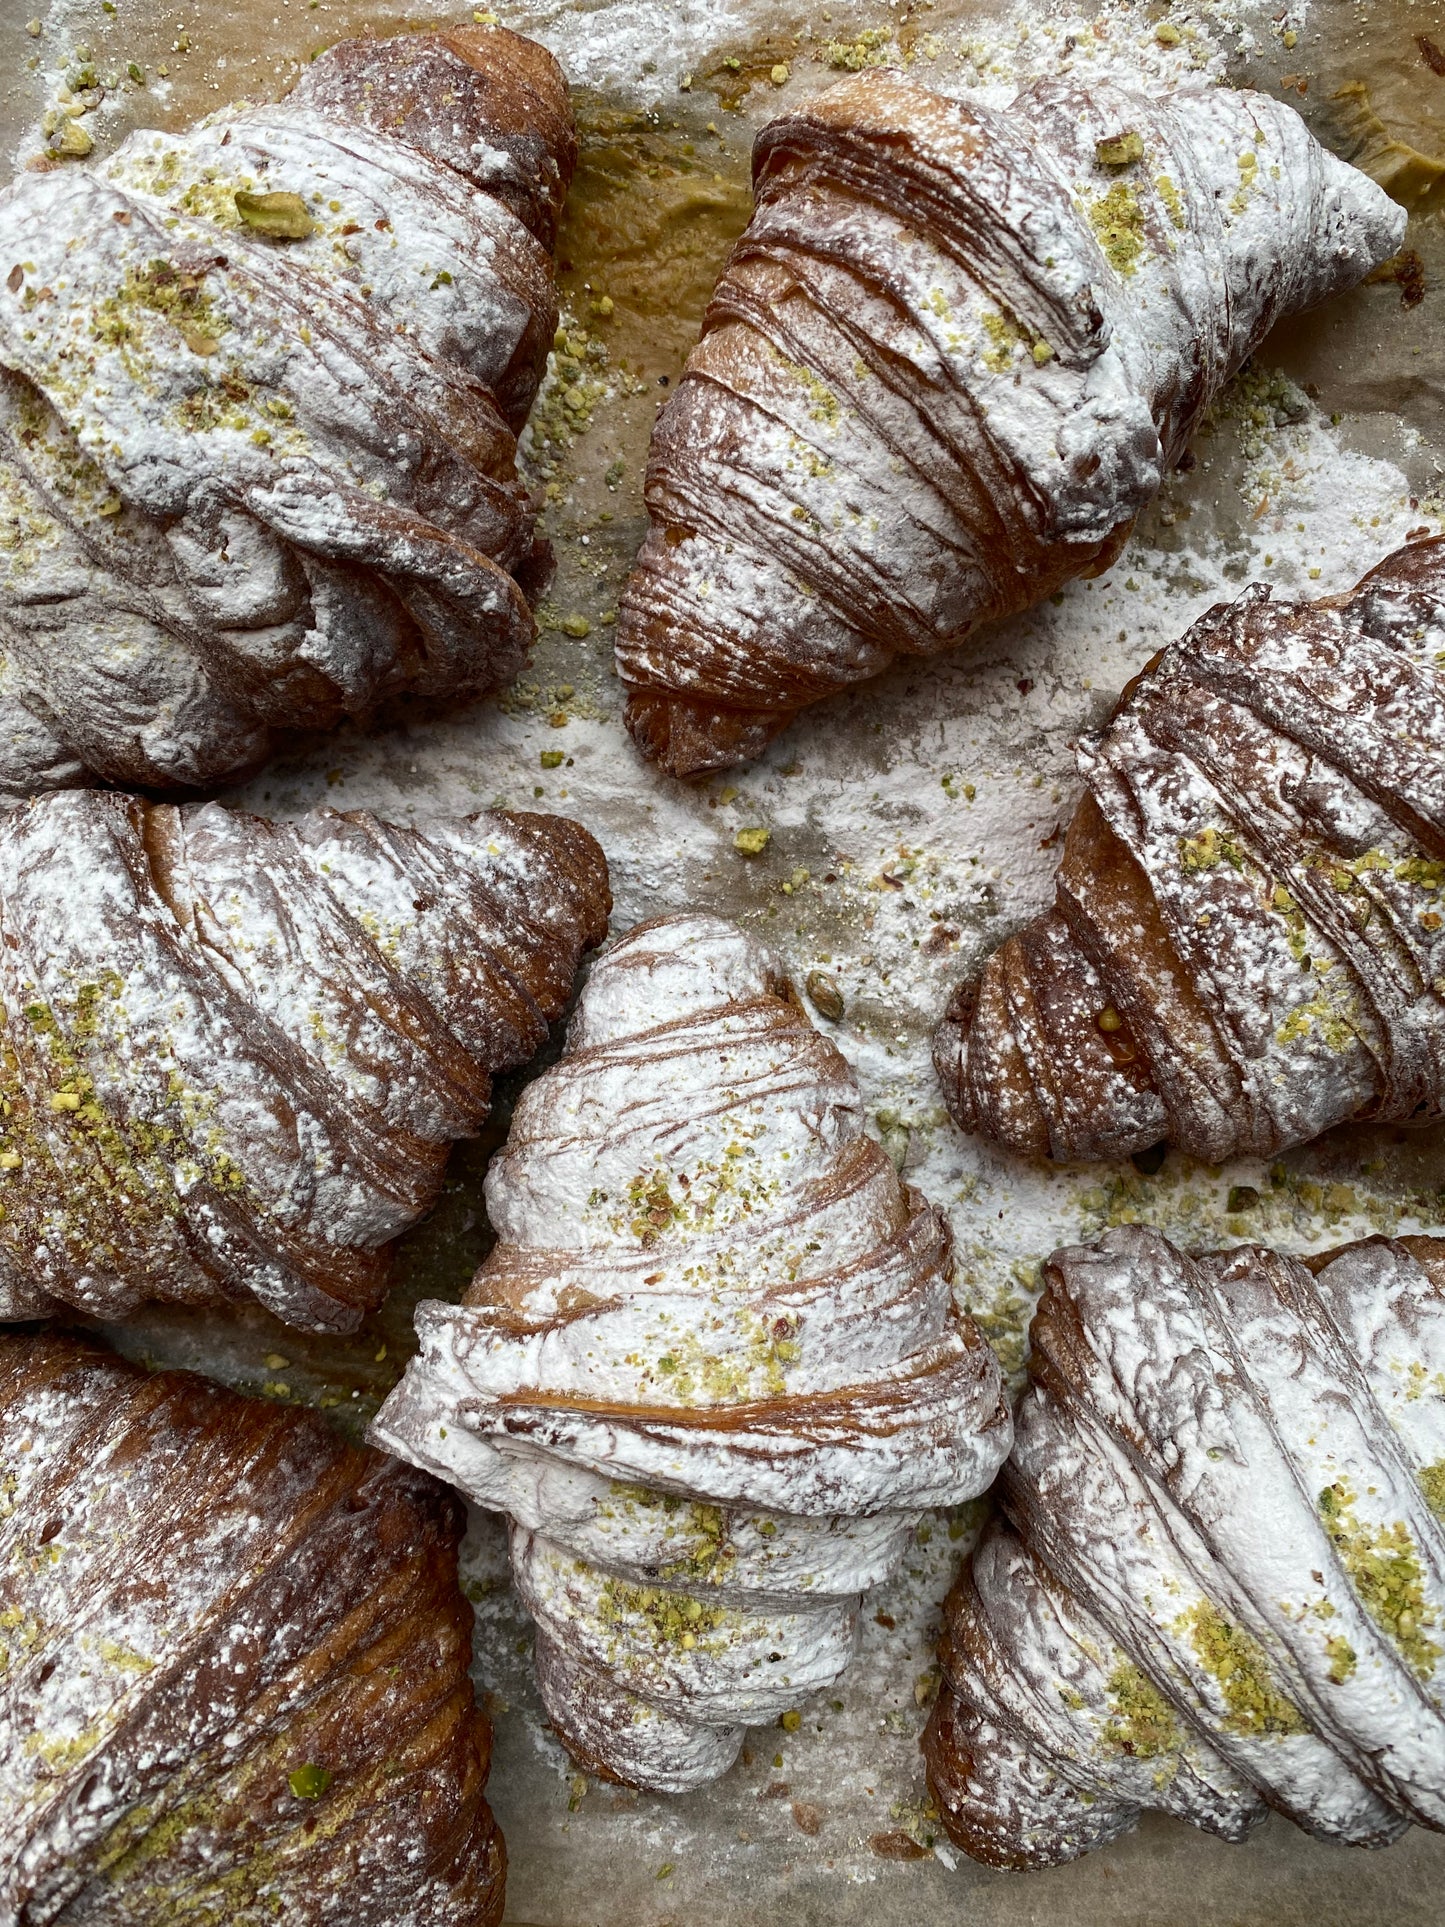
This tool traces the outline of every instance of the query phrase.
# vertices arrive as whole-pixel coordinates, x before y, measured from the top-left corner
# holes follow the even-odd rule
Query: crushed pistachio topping
[[[1230,203],[1230,210],[1235,216],[1244,212],[1251,192],[1257,184],[1258,168],[1258,156],[1250,148],[1236,157],[1239,176],[1239,186]]]
[[[1104,195],[1092,197],[1088,209],[1089,220],[1106,258],[1117,273],[1126,278],[1134,275],[1144,249],[1145,219],[1144,211],[1135,191],[1127,182],[1119,180]]]
[[[1325,1649],[1330,1662],[1328,1676],[1336,1684],[1344,1684],[1354,1672],[1357,1664],[1357,1655],[1347,1639],[1340,1635],[1333,1635],[1327,1639]]]
[[[629,1187],[629,1201],[633,1212],[629,1228],[644,1246],[651,1246],[681,1215],[681,1208],[671,1195],[666,1174],[660,1170],[634,1178]]]
[[[1174,227],[1178,230],[1183,230],[1186,225],[1186,219],[1182,199],[1176,184],[1169,175],[1161,174],[1155,178],[1155,187]]]
[[[1103,1748],[1144,1760],[1178,1752],[1183,1738],[1174,1709],[1148,1678],[1129,1660],[1120,1660],[1107,1679],[1110,1714],[1100,1737]]]
[[[701,1646],[706,1636],[725,1624],[730,1616],[725,1608],[705,1605],[702,1601],[662,1587],[641,1585],[610,1577],[603,1582],[597,1608],[599,1620],[613,1626],[628,1620],[645,1622],[650,1637],[662,1644],[689,1652]]]
[[[656,1359],[655,1377],[671,1401],[683,1404],[732,1405],[760,1397],[781,1397],[787,1392],[786,1370],[802,1356],[796,1337],[799,1321],[790,1315],[764,1317],[751,1310],[738,1310],[732,1315],[740,1343],[720,1352],[708,1350],[692,1335],[679,1334]]]
[[[1189,1640],[1203,1667],[1218,1683],[1226,1706],[1225,1729],[1242,1736],[1296,1734],[1308,1729],[1298,1709],[1278,1691],[1270,1675],[1267,1658],[1256,1640],[1243,1628],[1228,1620],[1210,1601],[1202,1601],[1185,1617]]]
[[[982,358],[986,367],[993,373],[1005,373],[1012,364],[1015,348],[1021,339],[1020,332],[1008,317],[998,311],[988,311],[981,316],[982,326],[992,345],[984,351]]]
[[[1437,1517],[1445,1521],[1445,1458],[1422,1468],[1418,1475],[1418,1481],[1430,1510]]]
[[[811,370],[786,358],[774,349],[775,359],[804,387],[810,399],[809,418],[830,427],[836,426],[841,416],[841,404],[838,398],[820,377]]]
[[[1320,1490],[1317,1508],[1335,1550],[1366,1610],[1420,1678],[1430,1678],[1443,1648],[1427,1635],[1437,1622],[1436,1612],[1425,1600],[1422,1565],[1404,1521],[1395,1520],[1384,1526],[1366,1526],[1355,1514],[1355,1496],[1347,1480],[1339,1480]]]
[[[1292,1010],[1275,1032],[1275,1041],[1282,1046],[1317,1034],[1331,1052],[1341,1053],[1351,1049],[1357,1042],[1358,1034],[1353,1024],[1322,993]]]
[[[100,1262],[119,1250],[115,1241],[182,1214],[184,1193],[201,1181],[224,1193],[244,1190],[245,1176],[226,1150],[213,1117],[214,1097],[195,1091],[177,1069],[169,1069],[149,1115],[112,1116],[89,1068],[92,1044],[102,1053],[127,1037],[124,983],[115,972],[101,972],[95,981],[79,983],[71,994],[48,1002],[33,996],[22,1008],[31,1037],[20,1051],[13,1041],[0,1042],[0,1186],[13,1177],[23,1186],[29,1169],[53,1165],[66,1200],[63,1216],[47,1222],[46,1237],[61,1238]],[[0,1237],[25,1240],[35,1232],[26,1190],[17,1190]],[[8,1186],[0,1194],[11,1205]]]
[[[1117,169],[1133,165],[1143,157],[1144,147],[1142,136],[1135,130],[1128,130],[1100,140],[1095,145],[1095,161],[1100,168]]]
[[[132,352],[140,340],[137,310],[149,311],[167,320],[194,354],[213,354],[231,323],[215,306],[204,287],[204,273],[180,270],[164,258],[155,258],[142,270],[127,270],[118,292],[96,304],[90,330],[93,339],[122,351],[122,360],[132,375],[141,372]]]
[[[1238,870],[1243,870],[1248,860],[1245,851],[1231,832],[1210,827],[1178,840],[1179,866],[1187,873],[1198,873],[1214,869],[1223,862]]]
[[[835,69],[850,72],[857,72],[869,67],[885,65],[889,57],[890,32],[881,28],[870,28],[862,32],[852,41],[831,40],[825,45],[824,56],[828,65]]]
[[[306,204],[297,193],[282,191],[256,193],[239,188],[234,195],[236,211],[249,228],[265,237],[277,239],[304,239],[314,231],[314,224]]]

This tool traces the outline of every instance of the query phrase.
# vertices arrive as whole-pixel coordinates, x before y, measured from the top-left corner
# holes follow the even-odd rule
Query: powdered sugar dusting
[[[458,1309],[425,1302],[417,1310],[422,1349],[373,1425],[371,1438],[511,1516],[513,1579],[538,1625],[538,1670],[545,1704],[577,1758],[632,1785],[678,1793],[716,1778],[737,1757],[746,1723],[784,1714],[840,1677],[854,1645],[858,1593],[895,1572],[925,1508],[962,1505],[990,1483],[1010,1435],[993,1356],[951,1307],[943,1228],[861,1127],[856,1086],[842,1058],[782,999],[779,967],[762,946],[719,918],[686,915],[642,925],[606,953],[579,1001],[564,1059],[526,1090],[486,1188],[499,1242]]]
[[[591,258],[568,285],[568,326],[589,334],[583,379],[605,388],[585,433],[562,442],[546,524],[562,558],[531,667],[501,709],[479,708],[400,731],[332,738],[250,784],[241,801],[289,815],[323,800],[409,819],[503,802],[578,815],[605,843],[618,893],[615,929],[668,910],[717,909],[767,938],[800,986],[814,970],[834,979],[845,1014],[820,1021],[857,1069],[868,1126],[954,1223],[962,1285],[1014,1363],[1039,1260],[1057,1244],[1131,1217],[1161,1222],[1194,1247],[1252,1236],[1313,1250],[1369,1228],[1440,1221],[1431,1141],[1344,1133],[1270,1167],[1247,1159],[1213,1171],[1173,1155],[1154,1178],[1125,1166],[1050,1172],[965,1140],[947,1123],[929,1061],[929,1036],[953,981],[1050,898],[1059,827],[1079,795],[1069,737],[1101,722],[1126,679],[1206,608],[1258,578],[1311,597],[1345,589],[1420,525],[1441,526],[1418,437],[1350,415],[1354,367],[1272,342],[1192,445],[1198,467],[1172,478],[1111,573],[983,636],[971,661],[895,671],[866,695],[819,707],[749,771],[693,789],[658,778],[635,757],[622,731],[606,621],[641,536],[641,470],[659,375],[679,372],[672,334],[646,316],[626,335],[623,263]],[[928,1911],[1014,1921],[1043,1905],[1105,1917],[1120,1893],[1145,1914],[1168,1892],[1209,1920],[1235,1917],[1210,1886],[1222,1854],[1180,1828],[1110,1856],[1108,1887],[990,1882],[899,1857],[940,1836],[922,1801],[918,1736],[931,1690],[936,1609],[969,1536],[969,1513],[927,1521],[898,1577],[870,1597],[854,1666],[790,1728],[753,1729],[745,1760],[706,1794],[653,1800],[576,1778],[532,1690],[529,1627],[506,1580],[507,1547],[492,1515],[477,1513],[466,1559],[479,1613],[478,1671],[501,1700],[494,1791],[509,1838],[517,1917],[622,1927],[685,1915],[711,1926],[742,1911],[848,1924]],[[1320,57],[1300,9],[1170,6],[1185,51],[1162,44],[1150,5],[1101,8],[1102,40],[1074,7],[890,9],[812,10],[794,26],[775,7],[567,7],[503,7],[507,25],[535,26],[584,86],[608,73],[607,112],[646,115],[646,136],[695,167],[690,193],[740,195],[751,132],[780,107],[912,39],[908,78],[946,90],[980,88],[995,107],[1036,75],[1098,71],[1150,93],[1177,72],[1211,80],[1235,73],[1244,39],[1296,70]],[[1275,1824],[1246,1862],[1260,1908],[1378,1918],[1382,1892],[1403,1919],[1438,1876],[1419,1832],[1385,1856],[1327,1856]],[[158,111],[277,90],[317,41],[390,20],[361,0],[311,13],[277,2],[263,10],[264,63],[170,54],[180,11],[141,51]],[[281,1379],[293,1395],[349,1400],[354,1378],[303,1373],[290,1338],[212,1326],[203,1338],[138,1325],[131,1342],[178,1347],[258,1386]],[[1399,291],[1372,287],[1322,318],[1312,341],[1338,344],[1343,363],[1370,353],[1369,316],[1393,339]],[[1429,24],[1379,7],[1368,16],[1372,40]],[[81,32],[81,8],[47,14],[46,68],[69,17]],[[543,412],[558,412],[570,371],[556,358]],[[738,829],[771,830],[758,857],[734,849]],[[639,204],[666,186],[640,171],[625,184]],[[1310,397],[1277,374],[1281,361],[1321,391]],[[448,1281],[458,1291],[475,1260],[458,1257]],[[619,313],[603,321],[593,305],[611,290]],[[730,237],[697,270],[709,283]],[[284,1373],[261,1367],[269,1351],[290,1355]],[[111,104],[86,121],[104,140]]]

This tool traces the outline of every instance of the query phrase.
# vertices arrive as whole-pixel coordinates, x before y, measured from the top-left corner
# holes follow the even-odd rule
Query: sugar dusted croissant
[[[565,1004],[581,949],[604,934],[609,904],[605,860],[588,833],[562,817],[496,814],[432,821],[420,830],[324,809],[285,823],[228,812],[213,804],[176,809],[101,791],[54,794],[0,815],[0,1319],[42,1316],[58,1301],[112,1318],[150,1297],[205,1304],[254,1297],[287,1322],[314,1329],[351,1330],[386,1291],[386,1245],[433,1204],[451,1140],[473,1133],[486,1113],[492,1072],[527,1060]]]
[[[986,1487],[1009,1444],[998,1370],[982,1336],[952,1308],[950,1243],[942,1216],[902,1185],[877,1143],[863,1134],[858,1086],[841,1054],[807,1023],[769,954],[731,925],[700,915],[640,925],[592,969],[560,1063],[528,1086],[486,1186],[498,1242],[459,1307],[424,1303],[417,1312],[421,1351],[375,1421],[373,1438],[511,1515],[513,1576],[537,1623],[536,1660],[544,1700],[557,1731],[588,1769],[646,1788],[680,1791],[721,1774],[739,1749],[744,1722],[770,1719],[839,1676],[850,1656],[859,1593],[894,1570],[921,1508],[963,1500]]]
[[[0,198],[0,793],[23,794],[95,778],[155,788],[213,785],[261,762],[276,730],[327,727],[404,694],[465,698],[498,686],[518,670],[535,631],[524,593],[547,563],[513,456],[557,323],[550,245],[576,148],[565,84],[549,54],[502,29],[346,41],[319,56],[283,103],[226,109],[184,134],[134,133],[104,165],[23,175]]]
[[[11,1923],[147,1927],[173,1922],[258,1927],[493,1927],[502,1914],[504,1849],[484,1798],[491,1735],[470,1686],[471,1614],[456,1581],[461,1509],[433,1480],[339,1441],[315,1415],[241,1397],[185,1372],[148,1375],[87,1341],[44,1332],[0,1336],[0,1916]]]
[[[1273,1807],[1315,1835],[1361,1846],[1387,1845],[1411,1823],[1445,1829],[1445,1240],[1422,1238],[1360,1243],[1306,1264],[1257,1247],[1191,1260],[1154,1231],[1131,1226],[1053,1256],[1032,1330],[1031,1379],[1000,1488],[1008,1522],[990,1526],[945,1608],[944,1685],[924,1738],[933,1789],[947,1829],[968,1853],[999,1867],[1037,1867],[1070,1859],[1132,1827],[1142,1809],[1170,1813],[1237,1841]]]
[[[1320,149],[1293,110],[1267,97],[1219,88],[1150,100],[1107,83],[1035,82],[1003,114],[953,101],[875,71],[844,82],[765,128],[754,149],[755,215],[723,273],[680,387],[656,427],[646,483],[652,526],[618,612],[617,657],[632,732],[644,752],[680,776],[753,757],[798,709],[877,674],[895,657],[947,650],[982,621],[1030,607],[1072,577],[1108,567],[1211,399],[1278,319],[1352,285],[1398,248],[1405,217],[1371,181]]]
[[[1436,538],[1390,556],[1349,595],[1305,605],[1275,602],[1262,587],[1210,612],[1131,684],[1111,724],[1077,750],[1087,790],[1068,832],[1053,908],[990,956],[980,978],[956,992],[936,1039],[935,1060],[950,1110],[961,1125],[1023,1152],[1065,1159],[1122,1157],[1167,1138],[1201,1159],[1273,1154],[1355,1116],[1400,1121],[1439,1116],[1445,1104],[1445,544]]]

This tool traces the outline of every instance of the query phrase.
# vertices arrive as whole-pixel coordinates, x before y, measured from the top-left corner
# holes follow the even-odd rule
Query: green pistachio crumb
[[[1425,1599],[1422,1567],[1414,1543],[1403,1521],[1395,1520],[1384,1526],[1365,1526],[1356,1515],[1354,1494],[1347,1480],[1339,1480],[1321,1490],[1317,1500],[1320,1517],[1361,1602],[1420,1678],[1430,1678],[1443,1648],[1427,1634],[1436,1623],[1436,1615]]]
[[[1225,1618],[1211,1602],[1201,1601],[1188,1616],[1190,1642],[1203,1665],[1219,1684],[1226,1708],[1225,1729],[1242,1736],[1298,1734],[1308,1729],[1297,1708],[1275,1687],[1264,1651],[1247,1631]]]
[[[1101,1736],[1103,1748],[1141,1759],[1151,1759],[1179,1751],[1181,1735],[1175,1712],[1160,1692],[1132,1662],[1122,1659],[1107,1678],[1110,1714]]]
[[[304,239],[314,231],[314,224],[304,201],[296,193],[281,191],[259,194],[237,189],[234,197],[237,212],[245,223],[256,232],[275,239]]]
[[[1096,143],[1095,158],[1097,166],[1113,169],[1121,168],[1132,165],[1143,157],[1144,147],[1142,136],[1135,130],[1127,130],[1117,135],[1105,138]]]

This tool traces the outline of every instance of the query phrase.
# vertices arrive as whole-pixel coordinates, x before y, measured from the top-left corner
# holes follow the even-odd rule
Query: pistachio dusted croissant
[[[229,108],[180,135],[138,131],[102,166],[24,175],[0,200],[0,587],[0,793],[24,794],[93,779],[160,788],[213,785],[263,761],[276,730],[327,727],[404,694],[466,698],[514,675],[535,633],[523,589],[538,586],[547,562],[513,458],[557,322],[550,245],[576,148],[565,84],[549,54],[500,28],[344,42],[318,57],[283,103]]]
[[[1406,218],[1372,182],[1319,148],[1293,110],[1270,98],[1218,87],[1151,100],[1106,83],[1035,82],[1003,114],[949,100],[881,71],[851,79],[765,128],[754,149],[755,217],[728,262],[681,384],[655,430],[646,489],[652,525],[618,613],[617,654],[632,732],[645,753],[679,776],[753,757],[799,708],[880,673],[894,657],[947,650],[978,624],[1033,605],[1072,577],[1108,567],[1209,401],[1278,319],[1352,285],[1397,249]]]
[[[456,1581],[461,1508],[429,1478],[340,1442],[315,1415],[245,1398],[185,1372],[148,1375],[86,1340],[43,1332],[0,1336],[0,1919],[33,1927],[274,1927],[493,1927],[502,1914],[504,1849],[484,1798],[491,1736],[470,1684],[471,1614]]]
[[[1361,1846],[1387,1845],[1412,1823],[1445,1829],[1445,1240],[1366,1241],[1306,1263],[1255,1246],[1192,1260],[1154,1231],[1132,1226],[1053,1256],[1032,1330],[1031,1379],[1000,1488],[1007,1521],[989,1528],[945,1607],[944,1686],[924,1737],[932,1784],[947,1829],[967,1852],[998,1867],[1039,1867],[1070,1859],[1132,1827],[1141,1809],[1168,1812],[1236,1842],[1273,1807],[1315,1835]]]
[[[1392,555],[1347,595],[1312,604],[1276,603],[1262,587],[1210,612],[1131,683],[1110,725],[1077,749],[1087,790],[1068,832],[1053,908],[991,955],[980,978],[957,991],[936,1039],[934,1062],[958,1123],[1022,1152],[1064,1159],[1122,1157],[1167,1138],[1205,1161],[1245,1152],[1266,1156],[1355,1116],[1400,1121],[1440,1116],[1445,1098],[1445,540],[1434,539]]]
[[[894,1570],[921,1508],[964,1500],[986,1487],[1008,1447],[1010,1426],[995,1362],[980,1334],[953,1309],[950,1241],[942,1216],[906,1187],[863,1126],[857,1083],[840,1053],[808,1024],[769,953],[731,924],[698,915],[640,925],[593,968],[560,1063],[527,1087],[486,1185],[498,1242],[459,1307],[426,1302],[417,1311],[421,1350],[374,1423],[373,1438],[511,1516],[513,1576],[537,1623],[536,1660],[543,1698],[560,1736],[588,1769],[642,1787],[676,1792],[717,1777],[738,1752],[744,1723],[770,1719],[840,1675],[851,1654],[859,1593]]]
[[[388,1244],[436,1200],[450,1140],[473,1133],[488,1109],[491,1072],[526,1061],[565,1005],[581,949],[604,935],[609,904],[605,860],[588,833],[564,818],[494,813],[409,828],[325,808],[283,823],[198,805],[175,809],[108,792],[56,793],[0,814],[0,1318],[40,1317],[60,1302],[112,1318],[150,1297],[205,1304],[254,1297],[287,1322],[312,1329],[351,1330],[386,1292]]]

